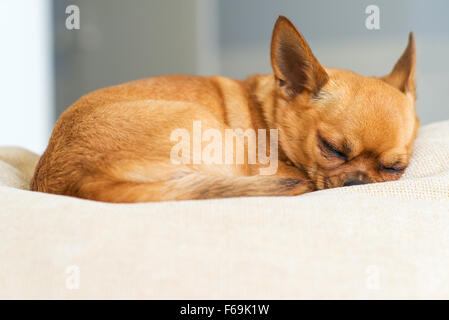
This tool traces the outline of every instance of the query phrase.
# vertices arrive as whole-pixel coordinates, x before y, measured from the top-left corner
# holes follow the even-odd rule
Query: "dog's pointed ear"
[[[302,35],[298,32],[293,23],[283,16],[279,16],[274,27],[271,44],[271,63],[277,83],[280,88],[288,97],[292,98],[305,90],[313,94],[317,93],[329,79],[329,77],[324,69],[315,57]]]
[[[415,100],[416,98],[415,79],[416,57],[416,53],[414,36],[412,32],[409,33],[409,39],[407,47],[390,74],[380,79],[386,82],[395,87],[401,91],[406,94],[411,94]]]

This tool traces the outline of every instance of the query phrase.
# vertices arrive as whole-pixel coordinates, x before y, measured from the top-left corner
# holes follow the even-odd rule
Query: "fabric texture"
[[[38,156],[20,148],[2,147],[0,153],[0,298],[78,298],[223,299],[376,298],[449,298],[449,120],[420,128],[409,168],[399,181],[326,190],[295,197],[270,197],[132,204],[110,204],[26,191]]]
[[[22,189],[29,189],[29,183],[33,175],[35,167],[39,159],[39,156],[27,150],[17,147],[0,147],[0,186],[5,186]]]

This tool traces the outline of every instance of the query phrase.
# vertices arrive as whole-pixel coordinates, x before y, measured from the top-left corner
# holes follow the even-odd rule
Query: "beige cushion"
[[[29,189],[29,183],[34,172],[35,167],[39,159],[39,156],[25,149],[17,147],[0,147],[0,186],[7,186],[22,189]]]
[[[395,182],[333,189],[290,198],[248,198],[121,205],[95,202],[22,190],[27,185],[38,157],[24,149],[0,147],[0,298],[291,298],[449,298],[449,120],[424,127],[420,130],[410,166],[402,179]]]

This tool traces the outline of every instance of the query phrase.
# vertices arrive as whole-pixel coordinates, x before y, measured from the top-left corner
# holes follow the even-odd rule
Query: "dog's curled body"
[[[305,176],[293,167],[281,163],[278,174],[271,176],[256,175],[259,166],[246,164],[236,165],[177,165],[170,161],[170,148],[174,145],[170,140],[171,132],[179,128],[192,129],[192,120],[201,121],[204,130],[208,127],[221,130],[228,128],[255,129],[267,127],[258,102],[250,95],[250,87],[256,85],[255,78],[245,82],[218,77],[208,77],[173,75],[140,80],[96,91],[81,98],[65,112],[56,123],[49,145],[38,164],[31,185],[31,190],[111,202],[133,202],[266,195],[287,195],[298,194],[311,190],[313,186],[305,181]],[[265,86],[272,86],[272,76],[257,76],[259,81],[262,77]]]
[[[407,48],[389,75],[382,78],[366,77],[344,70],[325,68],[318,62],[302,36],[290,21],[280,16],[274,28],[271,44],[271,62],[274,74],[253,76],[244,81],[225,78],[179,75],[163,76],[139,80],[95,91],[81,98],[63,113],[56,124],[48,145],[37,166],[31,185],[31,190],[110,202],[137,202],[215,198],[245,196],[285,196],[296,195],[315,190],[364,183],[398,180],[407,166],[419,123],[414,110],[415,96],[415,47],[412,33]],[[272,175],[260,175],[260,170],[268,165],[248,161],[248,141],[244,143],[244,163],[216,163],[192,162],[174,163],[171,154],[173,144],[172,133],[181,128],[187,130],[190,137],[195,136],[194,121],[201,122],[202,130],[215,129],[224,136],[227,129],[266,130],[266,140],[271,142],[271,130],[278,130],[277,169]],[[191,158],[205,150],[203,145],[200,149],[189,148]],[[224,146],[222,153],[236,152],[237,145],[232,145],[231,150]]]

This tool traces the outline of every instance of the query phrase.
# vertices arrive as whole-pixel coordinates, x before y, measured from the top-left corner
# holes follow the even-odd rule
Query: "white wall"
[[[51,19],[50,0],[0,0],[0,7],[1,16],[0,21],[0,38],[2,43],[0,54],[0,145],[15,145],[24,147],[39,153],[43,152],[48,141],[51,129],[52,105],[53,96],[52,92]]]

